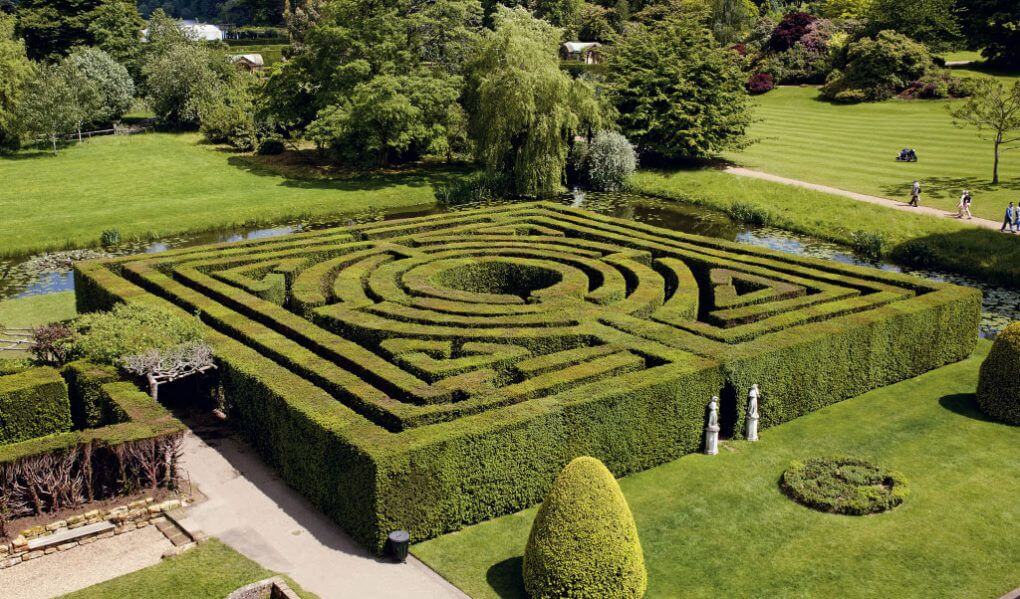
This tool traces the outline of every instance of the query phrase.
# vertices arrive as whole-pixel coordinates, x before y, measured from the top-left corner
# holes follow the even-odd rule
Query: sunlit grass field
[[[104,599],[121,598],[142,599],[220,599],[238,588],[275,575],[267,569],[214,539],[178,556],[167,559],[158,564],[64,596],[64,599]],[[303,590],[290,580],[289,585],[302,599],[316,599],[315,595]]]
[[[198,134],[152,134],[101,137],[64,149],[56,157],[46,152],[25,151],[12,157],[0,157],[0,256],[47,249],[96,244],[103,230],[116,228],[124,239],[155,234],[168,234],[303,217],[391,209],[435,202],[431,181],[443,174],[430,171],[375,174],[351,179],[291,179],[259,164],[259,160],[200,143]]]
[[[763,432],[760,443],[727,442],[717,456],[691,455],[620,481],[637,523],[649,574],[648,597],[919,597],[996,598],[1020,584],[1020,546],[1013,533],[1020,524],[1020,505],[1016,498],[1020,469],[1020,428],[987,421],[973,407],[978,367],[989,346],[984,341],[975,355],[966,361],[848,400]],[[905,503],[889,513],[860,517],[823,514],[793,503],[778,488],[779,477],[792,460],[835,454],[859,455],[901,472],[909,480],[910,494]],[[521,558],[536,509],[530,509],[416,545],[413,553],[474,598],[523,596],[520,579]]]
[[[981,139],[975,130],[954,127],[948,108],[950,101],[906,101],[900,100],[852,105],[839,105],[820,101],[816,87],[782,87],[757,98],[758,119],[749,132],[759,141],[746,149],[726,156],[737,164],[783,176],[853,191],[908,201],[911,182],[917,178],[923,187],[922,204],[953,211],[963,189],[970,189],[974,198],[973,213],[991,219],[1001,219],[1007,202],[1020,200],[1020,152],[1005,152],[1000,167],[1001,185],[992,186],[993,147],[990,141]],[[903,147],[916,148],[920,159],[918,163],[899,163],[894,158]],[[973,76],[977,71],[956,70]],[[1006,83],[1015,78],[1001,77]]]

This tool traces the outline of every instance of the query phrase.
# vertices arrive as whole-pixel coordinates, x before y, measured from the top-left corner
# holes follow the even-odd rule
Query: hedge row
[[[0,445],[71,430],[71,417],[67,386],[57,370],[47,367],[42,367],[0,377]]]
[[[599,458],[619,477],[699,449],[707,399],[721,395],[725,432],[739,437],[747,388],[762,385],[762,426],[772,426],[821,407],[968,356],[975,344],[981,297],[977,291],[678,233],[549,204],[539,203],[355,226],[347,229],[76,265],[79,311],[107,309],[117,302],[169,303],[189,313],[199,312],[214,345],[231,416],[258,451],[294,485],[364,544],[380,550],[388,531],[402,527],[419,540],[538,503],[561,467],[580,454]]]
[[[66,366],[63,372],[68,384],[52,368],[37,368],[26,372],[47,379],[50,386],[61,386],[67,426],[60,432],[0,445],[0,530],[8,519],[39,514],[158,486],[175,486],[177,477],[177,451],[185,427],[147,394],[130,382],[120,381],[112,369],[76,361]],[[76,426],[88,427],[70,431],[72,418]]]

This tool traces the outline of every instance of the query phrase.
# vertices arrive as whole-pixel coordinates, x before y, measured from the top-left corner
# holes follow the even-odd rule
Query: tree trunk
[[[998,185],[999,183],[998,166],[999,168],[999,158],[1001,139],[1001,134],[996,137],[994,148],[994,153],[993,174],[992,185]]]
[[[79,121],[77,128],[77,138],[79,145],[82,141],[82,125]]]
[[[57,137],[54,133],[54,135],[51,135],[51,139],[52,145],[53,154],[56,155],[57,153]]]

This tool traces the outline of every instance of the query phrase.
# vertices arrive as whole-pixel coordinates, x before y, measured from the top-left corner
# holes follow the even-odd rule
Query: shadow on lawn
[[[973,227],[952,232],[928,235],[906,240],[893,248],[889,256],[898,263],[919,268],[938,268],[979,278],[986,282],[1013,288],[1020,288],[1020,244],[1014,236],[990,230]]]
[[[497,563],[490,567],[486,576],[488,584],[497,595],[503,599],[514,599],[526,597],[523,581],[523,556],[517,556]]]
[[[997,422],[979,411],[976,401],[976,395],[973,393],[966,394],[960,394],[946,395],[939,399],[939,402],[942,407],[957,414],[976,420],[984,422]]]
[[[970,190],[975,195],[996,191],[1020,191],[1020,178],[1002,179],[998,185],[993,185],[988,177],[928,177],[921,180],[923,193],[922,198],[926,196],[937,199],[955,199],[962,195],[963,189]],[[909,197],[912,180],[901,183],[883,186],[882,193],[888,197]],[[975,197],[975,201],[980,201],[980,197]]]
[[[448,183],[469,173],[469,169],[446,166],[431,167],[427,166],[385,170],[377,170],[355,171],[351,170],[333,171],[328,167],[308,162],[297,162],[293,160],[277,163],[261,162],[262,158],[234,155],[228,158],[227,163],[255,176],[284,177],[281,186],[302,189],[327,189],[351,191],[374,191],[400,185],[412,187],[420,187]]]

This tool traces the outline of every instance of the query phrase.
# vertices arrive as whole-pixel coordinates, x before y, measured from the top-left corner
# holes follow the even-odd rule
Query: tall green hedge
[[[0,377],[0,445],[71,430],[72,425],[67,386],[57,370],[49,367],[39,367],[11,375]]]
[[[367,546],[380,550],[389,531],[405,528],[415,542],[540,502],[562,467],[579,455],[594,456],[619,477],[700,449],[706,400],[720,394],[725,432],[740,436],[747,390],[754,382],[762,386],[761,426],[773,426],[819,408],[966,357],[975,346],[981,294],[974,290],[693,236],[540,202],[372,224],[236,244],[191,248],[75,265],[78,308],[83,312],[106,309],[122,302],[169,307],[200,316],[216,354],[231,420],[280,475]],[[524,264],[505,280],[490,279]],[[544,299],[567,301],[541,310]],[[467,280],[450,284],[459,271]]]
[[[979,407],[984,413],[1001,422],[1020,426],[1020,322],[1015,322],[1006,327],[996,338],[990,351],[980,368],[977,400]]]
[[[579,457],[570,462],[556,478],[534,521],[524,555],[523,566],[524,584],[529,596],[535,599],[555,599],[566,597],[581,599],[638,599],[644,596],[647,586],[647,577],[641,545],[631,511],[616,480],[601,462],[591,457]]]

